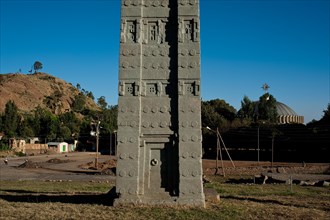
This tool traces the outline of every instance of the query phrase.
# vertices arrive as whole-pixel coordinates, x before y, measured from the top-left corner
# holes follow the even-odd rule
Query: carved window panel
[[[133,96],[134,94],[134,89],[133,84],[126,84],[126,94],[129,95]]]
[[[184,21],[184,37],[186,41],[193,41],[194,30],[194,26],[193,21],[189,20],[190,21]]]
[[[180,80],[178,84],[178,91],[179,95],[195,96],[199,96],[200,94],[200,82],[198,81],[194,81],[192,82]]]
[[[186,93],[190,95],[194,95],[195,93],[195,88],[194,83],[190,84],[187,84],[186,87]]]
[[[187,43],[192,42],[198,42],[199,40],[199,22],[195,19],[183,20],[185,19],[180,18],[179,21],[179,26],[178,41],[182,43],[185,42]]]
[[[158,27],[156,22],[152,22],[154,23],[149,23],[149,41],[152,42],[156,42],[158,37],[159,33]]]
[[[127,21],[127,32],[126,30],[127,38],[127,42],[132,42],[132,43],[136,42],[137,38],[137,28],[136,21]]]
[[[139,95],[140,85],[138,82],[130,82],[120,81],[119,84],[119,95],[122,96],[137,96]]]
[[[145,25],[147,25],[147,30],[148,28],[147,35],[148,35],[145,41],[144,41],[145,43],[158,44],[162,44],[164,43],[166,39],[166,35],[165,30],[166,24],[165,22],[161,20],[156,20],[158,21],[149,21],[145,22]]]
[[[158,93],[157,83],[149,83],[151,84],[147,84],[146,92],[148,96],[156,96]]]

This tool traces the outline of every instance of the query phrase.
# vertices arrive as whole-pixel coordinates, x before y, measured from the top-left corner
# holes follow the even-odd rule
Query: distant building
[[[304,123],[304,116],[300,116],[293,110],[288,106],[283,103],[279,102],[276,102],[276,106],[278,115],[278,123],[283,124],[287,124],[291,123],[302,124]]]
[[[303,124],[304,122],[304,116],[300,116],[293,110],[288,106],[285,104],[280,102],[276,102],[276,106],[278,117],[277,122],[280,124],[288,124],[292,123],[299,124]],[[258,106],[259,102],[257,100],[255,108],[255,114],[259,115],[258,114]]]
[[[39,138],[34,138],[29,139],[29,141],[30,143],[26,143],[26,140],[22,138],[10,138],[9,141],[9,145],[11,149],[17,152],[27,153],[28,154],[43,153],[47,151],[48,146],[45,144],[39,144],[35,143],[37,141],[32,141],[33,143],[31,143],[31,139],[33,140],[37,140]]]
[[[24,139],[20,138],[10,138],[9,141],[9,147],[14,150],[17,151],[21,151],[18,149],[22,149],[26,143],[26,141]]]
[[[48,149],[51,150],[52,150],[59,153],[64,153],[69,152],[69,150],[68,143],[64,142],[48,142],[47,145],[48,145]]]
[[[40,141],[38,137],[30,137],[32,138],[28,138],[28,143],[33,144],[39,143]]]

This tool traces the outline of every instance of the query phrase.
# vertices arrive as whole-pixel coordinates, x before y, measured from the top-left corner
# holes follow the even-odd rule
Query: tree
[[[34,118],[32,126],[35,134],[44,139],[47,139],[47,141],[55,139],[57,135],[57,131],[59,127],[59,122],[58,118],[49,111],[47,109],[41,108],[39,105],[34,111]]]
[[[5,106],[5,113],[2,120],[3,124],[2,126],[3,130],[8,137],[15,137],[13,136],[17,135],[17,131],[20,121],[20,117],[18,111],[18,109],[14,102],[15,101],[8,101]]]
[[[277,121],[278,115],[276,105],[276,100],[273,96],[268,93],[265,93],[264,95],[259,98],[259,101],[257,105],[257,120],[262,120],[267,121],[271,123],[276,123]]]
[[[101,96],[101,97],[97,99],[97,103],[102,109],[106,109],[107,105],[108,105],[106,101],[104,96]]]
[[[60,127],[60,122],[57,116],[50,113],[45,119],[46,119],[47,130],[46,136],[47,140],[53,141],[54,139],[55,141],[58,136],[58,131]]]
[[[202,109],[201,107],[202,115],[202,119],[203,127],[210,126],[208,127],[214,128],[218,127],[221,131],[224,131],[229,129],[236,116],[236,112],[235,108],[231,106],[223,100],[218,99],[214,99],[216,100],[213,100],[202,102]]]
[[[35,71],[35,73],[39,70],[43,68],[43,66],[41,62],[40,61],[36,61],[33,66],[33,68]]]
[[[117,129],[117,121],[118,107],[116,106],[111,106],[107,109],[102,110],[101,115],[102,127],[108,132],[112,132]]]
[[[320,119],[323,121],[325,121],[330,122],[330,103],[328,103],[327,109],[323,111],[324,114],[322,118]]]
[[[60,115],[59,118],[61,125],[60,133],[58,135],[64,139],[68,140],[68,139],[76,137],[80,131],[80,126],[81,122],[80,121],[76,116],[74,112],[70,111]]]
[[[18,134],[22,137],[33,137],[35,136],[33,127],[33,121],[34,119],[32,115],[27,113],[26,112],[23,116],[21,121],[20,122],[18,129]]]
[[[238,113],[238,116],[243,119],[247,119],[252,120],[254,116],[255,112],[255,103],[250,100],[247,96],[244,96],[242,101],[241,102],[241,108]]]
[[[72,133],[70,129],[71,128],[66,127],[68,126],[62,125],[61,125],[59,129],[58,135],[58,139],[60,139],[62,141],[71,139],[72,137],[71,138]]]
[[[73,107],[72,105],[74,111],[79,112],[83,111],[85,107],[86,101],[86,96],[84,94],[80,93],[79,94],[75,96],[75,99],[73,103]]]
[[[95,98],[92,92],[91,91],[87,93],[87,97],[91,98],[93,101]]]

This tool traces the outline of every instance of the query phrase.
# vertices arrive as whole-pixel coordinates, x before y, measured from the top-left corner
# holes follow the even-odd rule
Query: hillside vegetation
[[[20,112],[31,112],[38,106],[47,109],[54,114],[58,115],[70,110],[74,107],[75,98],[81,93],[77,88],[61,79],[60,79],[48,74],[39,72],[34,74],[0,74],[0,112],[4,112],[6,103],[9,101],[14,101]],[[100,109],[99,108],[96,103],[90,97],[86,97],[85,104],[86,108],[94,110]]]
[[[75,87],[65,81],[48,74],[38,72],[34,74],[0,74],[0,134],[2,137],[0,140],[0,150],[10,149],[9,142],[9,138],[21,138],[26,139],[37,136],[40,143],[45,143],[51,141],[66,141],[72,143],[79,139],[79,149],[92,148],[95,142],[95,136],[91,136],[91,131],[96,130],[95,121],[99,121],[98,125],[102,128],[99,135],[109,137],[117,127],[116,123],[117,107],[108,105],[103,95],[95,103],[93,93],[80,88],[79,84]]]

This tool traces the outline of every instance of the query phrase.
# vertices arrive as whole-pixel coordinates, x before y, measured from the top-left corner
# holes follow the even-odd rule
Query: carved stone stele
[[[119,196],[115,201],[114,205],[146,204],[151,205],[177,205],[205,207],[205,201],[202,182],[201,113],[200,85],[200,67],[199,0],[122,0],[121,19],[120,57],[118,119],[118,138],[116,190]]]

